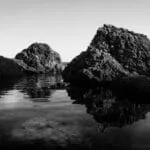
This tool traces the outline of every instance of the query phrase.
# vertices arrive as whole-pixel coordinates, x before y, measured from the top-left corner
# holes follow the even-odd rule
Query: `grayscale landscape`
[[[0,48],[0,150],[26,150],[30,149],[43,150],[75,150],[79,149],[88,150],[150,150],[150,44],[149,17],[150,13],[148,0],[127,1],[117,0],[112,1],[104,0],[82,1],[63,0],[65,1],[37,0],[30,0],[23,1],[15,0],[12,2],[6,0],[0,2],[0,14],[1,18],[0,23],[0,37],[1,41]]]

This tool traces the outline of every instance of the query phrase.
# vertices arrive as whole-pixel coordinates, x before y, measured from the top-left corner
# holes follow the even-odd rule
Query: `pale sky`
[[[132,30],[136,32],[143,33],[150,37],[150,0],[0,0],[0,55],[12,58],[19,52],[23,49],[27,47],[34,42],[39,42],[46,43],[51,46],[51,48],[60,53],[61,57],[63,61],[69,61],[78,54],[82,51],[86,50],[96,32],[97,29],[105,24],[111,24],[119,27],[123,27]]]

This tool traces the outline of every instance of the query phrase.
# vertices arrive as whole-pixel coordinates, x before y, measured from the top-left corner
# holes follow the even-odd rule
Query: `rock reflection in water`
[[[28,93],[26,94],[32,99],[30,100],[36,101],[40,100],[40,101],[44,99],[45,100],[47,100],[43,98],[48,98],[54,93],[54,92],[57,88],[61,88],[61,87],[57,85],[61,85],[62,81],[61,76],[54,76],[43,75],[39,76],[29,76],[25,78],[22,79],[16,86],[17,89],[24,93]],[[36,99],[38,98],[42,98],[43,99]]]
[[[145,118],[145,114],[150,110],[150,106],[147,102],[147,105],[145,99],[144,104],[142,98],[141,101],[136,102],[136,98],[131,97],[127,97],[122,93],[123,94],[118,93],[112,89],[104,87],[99,87],[92,89],[83,88],[75,87],[72,86],[67,89],[68,95],[72,98],[70,99],[76,100],[72,103],[84,104],[86,104],[85,105],[87,109],[87,113],[91,114],[94,118],[99,124],[99,128],[102,133],[106,128],[113,127],[122,127],[126,125],[131,124],[134,122]]]
[[[1,97],[1,96],[7,94],[8,91],[13,89],[15,84],[19,81],[20,78],[7,79],[5,78],[0,78],[0,99]]]
[[[64,89],[64,84],[60,75],[56,76],[44,75],[32,75],[28,76],[25,76],[21,78],[11,79],[6,79],[0,80],[0,97],[8,97],[9,95],[13,97],[12,98],[14,97],[14,91],[17,95],[16,96],[19,94],[24,99],[36,102],[49,102],[49,99],[51,96],[56,90],[57,89]],[[16,98],[19,99],[19,97]]]

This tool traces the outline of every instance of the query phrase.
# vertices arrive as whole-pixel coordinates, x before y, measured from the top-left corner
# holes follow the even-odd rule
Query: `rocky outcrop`
[[[23,51],[16,55],[15,60],[20,67],[21,67],[24,72],[37,73],[60,73],[62,69],[61,66],[61,59],[59,54],[50,48],[47,44],[39,43],[33,43],[33,44],[28,47],[28,48],[23,50]]]
[[[150,76],[150,40],[144,35],[135,33],[126,29],[120,28],[110,25],[104,25],[103,27],[98,29],[96,34],[87,50],[88,51],[83,52],[72,60],[67,66],[63,72],[63,77],[66,82],[75,83],[91,83],[89,82],[96,83],[102,81],[109,81],[125,77],[139,75],[145,75]]]
[[[51,49],[47,44],[39,43],[33,43],[33,44],[28,47],[28,48],[23,50],[23,51],[16,55],[15,59],[11,59],[0,56],[0,78],[2,77],[15,76],[13,77],[20,76],[21,76],[27,73],[31,73],[36,74],[42,73],[44,74],[51,73],[55,74],[57,73],[61,73],[63,68],[61,61],[60,55],[56,52]]]

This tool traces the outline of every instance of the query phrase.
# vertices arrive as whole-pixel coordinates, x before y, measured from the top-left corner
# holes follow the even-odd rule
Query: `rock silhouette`
[[[72,60],[67,66],[63,72],[63,77],[66,82],[75,83],[75,84],[80,83],[96,83],[102,81],[109,81],[131,76],[139,75],[143,75],[150,76],[150,40],[144,35],[135,33],[126,29],[120,28],[110,25],[104,25],[103,27],[98,29],[96,34],[87,50],[83,52]]]

